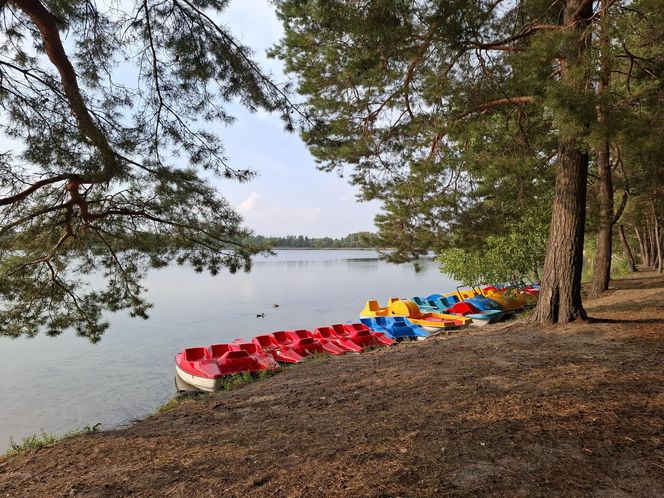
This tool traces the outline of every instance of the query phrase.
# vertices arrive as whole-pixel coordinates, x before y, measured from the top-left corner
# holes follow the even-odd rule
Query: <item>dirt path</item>
[[[616,290],[588,304],[589,313],[602,322],[549,328],[516,325],[468,331],[361,355],[326,359],[290,369],[266,381],[229,393],[185,402],[177,408],[124,429],[72,439],[0,462],[0,496],[417,496],[664,496],[664,277],[641,273],[638,278],[613,283]]]

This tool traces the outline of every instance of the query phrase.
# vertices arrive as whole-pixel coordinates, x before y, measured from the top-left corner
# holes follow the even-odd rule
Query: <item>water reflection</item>
[[[69,332],[57,338],[41,337],[16,340],[0,337],[0,400],[0,451],[6,447],[12,435],[17,439],[40,430],[62,434],[72,429],[101,422],[106,428],[146,415],[173,395],[173,355],[185,347],[233,340],[281,329],[308,328],[355,319],[365,300],[378,297],[383,303],[390,295],[409,296],[453,289],[455,284],[437,272],[436,263],[426,260],[421,261],[421,272],[416,273],[411,265],[392,265],[379,260],[376,252],[359,250],[307,251],[289,250],[268,258],[258,258],[251,273],[223,274],[216,277],[196,274],[188,268],[174,267],[153,272],[147,278],[148,296],[155,306],[148,321],[132,319],[120,314],[108,316],[112,326],[100,343],[95,346]],[[265,313],[265,318],[255,318],[258,313]]]

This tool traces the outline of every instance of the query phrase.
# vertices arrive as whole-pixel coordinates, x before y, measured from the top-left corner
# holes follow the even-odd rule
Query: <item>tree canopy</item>
[[[63,0],[13,0],[0,2],[0,17],[3,31],[0,41],[0,130],[12,148],[0,154],[0,334],[12,336],[31,336],[41,331],[54,336],[70,327],[95,342],[108,326],[101,313],[126,309],[134,316],[145,317],[150,304],[145,300],[140,280],[148,269],[174,262],[191,264],[195,270],[216,273],[224,266],[232,271],[250,268],[250,256],[261,248],[242,244],[250,233],[241,226],[241,219],[213,186],[212,177],[241,181],[249,180],[254,172],[232,166],[217,135],[211,131],[210,123],[232,123],[226,104],[238,102],[250,110],[279,111],[287,128],[292,127],[290,113],[294,110],[283,91],[256,65],[249,52],[219,20],[229,0],[142,0],[109,4]]]
[[[581,263],[586,219],[586,193],[588,174],[597,178],[598,150],[610,140],[614,151],[609,168],[619,169],[615,147],[632,148],[617,138],[638,129],[642,136],[656,137],[643,111],[645,105],[661,115],[663,5],[653,0],[624,1],[560,0],[459,0],[450,2],[373,0],[365,2],[279,0],[276,5],[286,33],[273,52],[295,74],[313,123],[301,134],[323,170],[340,170],[352,166],[352,182],[360,186],[366,199],[382,199],[385,209],[376,219],[383,244],[398,248],[389,258],[397,261],[412,258],[431,248],[441,253],[451,248],[475,260],[484,253],[487,240],[506,240],[518,230],[526,237],[536,219],[537,232],[550,228],[546,254],[535,255],[543,264],[543,287],[536,320],[548,322],[567,321],[585,317],[580,298]],[[608,66],[610,86],[600,86]]]

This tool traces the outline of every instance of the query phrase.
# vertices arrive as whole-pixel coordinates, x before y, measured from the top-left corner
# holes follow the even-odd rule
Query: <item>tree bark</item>
[[[561,130],[559,142],[559,159],[557,167],[555,193],[547,252],[544,265],[540,295],[532,320],[538,323],[566,323],[586,316],[581,299],[581,284],[588,167],[588,156],[576,136],[570,136]],[[592,3],[585,0],[568,0],[565,5],[563,22],[569,34],[560,62],[561,82],[579,94],[586,94],[590,89],[590,83],[587,77],[579,77],[580,69],[589,46],[588,20],[592,15]]]
[[[596,251],[593,272],[593,277],[590,288],[589,295],[595,297],[609,289],[612,253],[612,237],[614,218],[613,186],[610,159],[609,141],[606,137],[597,149],[597,166],[599,181],[600,227],[596,237]],[[605,20],[608,6],[608,0],[601,0],[600,15],[601,13],[600,32],[598,44],[600,51],[600,75],[598,87],[599,101],[597,108],[597,121],[602,133],[606,135],[606,106],[602,101],[602,95],[606,94],[610,81],[610,68],[608,52],[608,36],[606,32]]]
[[[637,271],[633,254],[630,247],[625,234],[623,224],[617,224],[621,246],[622,246],[623,253],[628,265],[628,270],[631,274]]]
[[[641,234],[637,226],[634,226],[634,230],[639,244],[639,254],[641,262],[641,266],[644,268],[647,268],[646,259],[645,244]]]
[[[646,268],[650,269],[653,263],[652,254],[652,245],[650,239],[650,225],[646,216],[645,226],[643,231],[644,243],[645,255],[646,255],[644,264]]]
[[[56,19],[39,0],[13,0],[14,4],[30,18],[39,32],[45,53],[60,75],[63,88],[73,114],[77,120],[81,131],[97,149],[103,164],[101,170],[93,174],[85,176],[79,176],[78,183],[96,183],[109,182],[121,173],[122,169],[111,146],[105,134],[92,117],[88,109],[84,98],[80,90],[76,73],[72,64],[66,53],[61,40]]]
[[[613,188],[609,158],[609,145],[607,141],[598,149],[598,165],[600,208],[600,227],[596,239],[597,244],[594,264],[593,275],[589,295],[594,297],[606,291],[609,287],[612,255],[612,232],[614,215]]]
[[[646,222],[646,228],[645,232],[646,236],[646,241],[648,256],[648,269],[655,269],[657,262],[657,256],[655,236],[655,231],[654,226],[651,226],[648,219]]]
[[[651,201],[651,205],[653,213],[654,237],[656,245],[656,265],[658,273],[662,273],[662,247],[660,239],[661,237],[654,201]]]

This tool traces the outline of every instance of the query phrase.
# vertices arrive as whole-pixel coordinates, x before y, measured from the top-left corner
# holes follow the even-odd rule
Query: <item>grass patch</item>
[[[526,319],[530,317],[534,313],[535,309],[535,307],[533,306],[515,314],[512,318],[508,319],[508,321],[518,321]]]
[[[48,445],[55,443],[60,439],[56,436],[42,431],[41,434],[33,434],[25,438],[19,443],[16,442],[10,437],[10,445],[5,454],[7,456],[13,456],[29,450],[36,450]]]
[[[274,371],[265,370],[255,374],[246,373],[231,375],[225,378],[218,392],[231,391],[253,383],[262,381],[276,374],[280,370]],[[211,393],[200,391],[193,391],[191,392],[183,393],[170,400],[156,409],[151,415],[155,415],[167,412],[179,406],[185,401],[189,399],[209,396]]]
[[[101,422],[90,426],[85,426],[84,428],[71,431],[60,437],[43,431],[39,434],[33,434],[28,436],[18,443],[11,438],[9,449],[6,451],[5,456],[13,456],[31,450],[37,450],[43,447],[50,445],[59,441],[86,434],[93,434],[101,431]]]
[[[173,409],[180,405],[187,399],[194,397],[190,395],[181,395],[173,398],[164,404],[157,408],[154,414],[159,414],[164,413]],[[195,393],[199,396],[203,395],[203,393]]]
[[[263,370],[256,374],[252,374],[247,372],[239,374],[232,375],[225,378],[221,386],[220,391],[231,391],[253,383],[262,381],[276,374],[279,371]]]
[[[324,360],[330,357],[330,354],[320,353],[313,353],[305,357],[305,362],[319,362]]]

